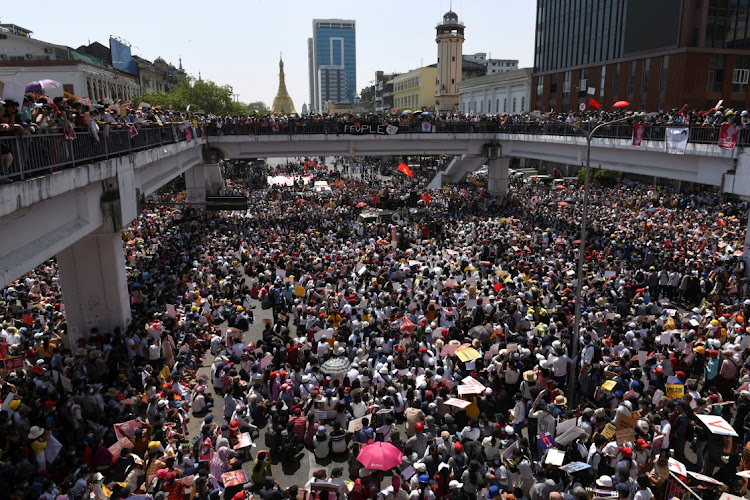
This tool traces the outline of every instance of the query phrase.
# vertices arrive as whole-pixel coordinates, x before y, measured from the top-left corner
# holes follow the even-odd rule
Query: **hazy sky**
[[[223,84],[230,84],[243,102],[262,100],[270,105],[278,87],[278,54],[283,51],[287,87],[298,110],[309,100],[307,61],[307,40],[311,35],[313,18],[340,18],[357,20],[357,92],[373,80],[376,70],[403,72],[436,62],[435,27],[449,7],[449,0],[217,0],[210,1],[178,0],[132,0],[122,3],[94,3],[72,0],[40,11],[29,7],[28,0],[2,0],[1,22],[15,24],[34,31],[34,38],[74,48],[95,41],[108,45],[109,35],[115,35],[131,43],[133,54],[152,60],[159,56],[177,65],[180,55],[187,73]],[[519,59],[519,67],[529,67],[533,64],[535,0],[453,0],[453,9],[466,26],[463,54],[486,52],[497,58]]]

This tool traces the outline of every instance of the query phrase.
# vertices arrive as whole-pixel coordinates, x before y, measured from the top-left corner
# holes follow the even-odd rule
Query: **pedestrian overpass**
[[[297,157],[301,156],[454,155],[452,162],[433,180],[433,187],[462,180],[470,172],[487,163],[489,170],[489,192],[502,195],[508,190],[508,165],[512,157],[582,166],[586,155],[585,139],[564,129],[545,126],[492,127],[463,124],[426,131],[402,126],[397,132],[384,126],[367,129],[327,124],[302,130],[254,130],[206,128],[206,139],[189,139],[181,132],[145,128],[136,137],[128,137],[128,131],[119,131],[97,141],[84,131],[72,142],[59,135],[0,138],[0,144],[15,152],[12,170],[0,170],[0,229],[5,238],[0,239],[0,285],[7,285],[53,256],[57,257],[71,340],[77,339],[95,325],[105,331],[128,323],[130,312],[121,230],[136,218],[140,209],[139,200],[184,173],[189,201],[199,203],[223,185],[217,161],[222,158]],[[663,128],[650,127],[641,147],[632,146],[628,128],[617,127],[594,139],[591,154],[591,166],[635,174],[669,178],[712,185],[744,197],[750,197],[750,160],[744,146],[750,143],[750,137],[741,136],[739,146],[733,150],[719,149],[703,129],[690,130],[691,139],[683,156],[664,153]]]

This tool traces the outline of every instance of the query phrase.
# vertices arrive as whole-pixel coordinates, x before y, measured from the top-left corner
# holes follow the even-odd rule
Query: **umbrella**
[[[424,114],[423,113],[422,111],[421,111],[416,111],[412,113],[417,116]]]
[[[431,115],[432,113],[428,111],[425,111],[421,113],[423,115],[421,116]]]
[[[741,256],[743,255],[743,251],[739,250],[738,250],[733,253],[734,256]]]
[[[335,358],[331,358],[325,361],[320,367],[320,371],[327,375],[335,375],[345,373],[348,371],[351,365],[350,361],[344,357],[339,357]]]
[[[410,333],[414,331],[416,329],[416,325],[407,317],[404,317],[403,321],[400,327],[400,331],[402,332],[406,332]]]
[[[618,101],[612,106],[616,108],[622,108],[631,106],[629,105],[631,104],[627,101]]]
[[[362,208],[367,206],[367,203],[363,202],[360,202],[356,204],[356,208]]]
[[[403,461],[403,452],[390,443],[386,442],[375,442],[362,448],[358,454],[357,459],[365,468],[375,470],[387,471],[401,465]]]
[[[48,79],[43,79],[38,81],[33,81],[27,84],[25,88],[25,92],[38,92],[44,89],[49,88],[57,88],[63,85],[61,83],[54,80]]]
[[[489,340],[492,335],[493,331],[489,326],[485,325],[477,325],[469,330],[468,335],[473,338],[479,339],[480,341],[484,341]]]
[[[413,113],[413,111],[411,110],[405,110],[400,114],[404,115]]]
[[[562,201],[564,202],[560,202],[559,205],[560,207],[564,207],[568,206],[568,202]]]
[[[567,190],[568,188],[566,186],[562,185],[558,185],[554,188],[561,190]]]

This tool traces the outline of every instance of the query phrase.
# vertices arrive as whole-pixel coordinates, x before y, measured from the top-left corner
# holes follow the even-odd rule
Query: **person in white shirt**
[[[522,430],[526,425],[526,410],[524,401],[521,393],[517,393],[514,398],[515,398],[515,404],[514,408],[509,412],[513,418],[512,422],[514,430],[516,435],[520,436]]]

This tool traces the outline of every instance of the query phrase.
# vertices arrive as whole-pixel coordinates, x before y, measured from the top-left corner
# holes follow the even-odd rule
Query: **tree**
[[[189,104],[191,111],[201,111],[214,114],[247,114],[247,108],[232,100],[233,90],[230,85],[220,86],[211,81],[203,80],[186,79],[167,93],[160,93],[144,94],[134,99],[133,104],[139,104],[144,101],[152,106],[166,107],[171,105],[173,109],[184,112]]]
[[[269,110],[268,106],[262,101],[255,101],[257,102],[252,102],[247,105],[247,109],[251,111],[253,111],[264,112]]]

